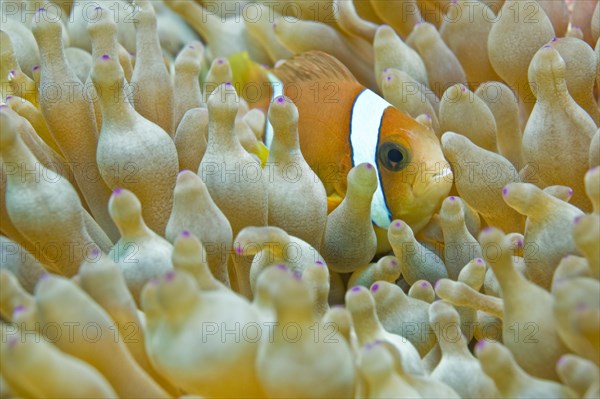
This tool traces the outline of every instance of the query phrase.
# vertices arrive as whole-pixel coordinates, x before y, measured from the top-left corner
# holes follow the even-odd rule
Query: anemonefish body
[[[330,211],[341,202],[346,192],[346,176],[352,167],[363,162],[368,162],[374,165],[378,173],[379,185],[372,201],[371,212],[373,224],[382,229],[387,229],[393,219],[402,219],[416,232],[425,226],[448,193],[452,184],[452,172],[443,155],[439,141],[432,130],[395,108],[377,94],[361,85],[344,65],[330,55],[320,52],[307,52],[286,61],[274,69],[270,73],[282,82],[284,94],[294,102],[299,112],[299,136],[302,155],[324,184],[328,194]],[[272,133],[268,128],[265,133],[265,144],[269,146]],[[273,87],[273,97],[282,92]]]

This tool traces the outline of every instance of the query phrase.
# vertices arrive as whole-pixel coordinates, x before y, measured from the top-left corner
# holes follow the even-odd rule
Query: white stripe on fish
[[[373,223],[382,228],[387,229],[391,223],[391,213],[387,205],[381,182],[379,170],[377,163],[377,150],[379,142],[381,124],[384,112],[389,107],[393,106],[372,91],[365,88],[356,98],[352,108],[350,127],[350,135],[353,166],[367,162],[371,164],[375,167],[378,183],[371,205],[371,216]]]

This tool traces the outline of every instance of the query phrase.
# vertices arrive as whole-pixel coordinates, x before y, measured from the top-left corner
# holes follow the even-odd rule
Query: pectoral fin
[[[327,197],[328,213],[329,214],[330,213],[339,206],[343,199],[338,193],[333,193]]]

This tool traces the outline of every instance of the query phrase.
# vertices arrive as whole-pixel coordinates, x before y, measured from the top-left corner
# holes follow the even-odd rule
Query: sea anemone
[[[600,4],[586,0],[469,2],[465,0],[163,1],[87,1],[1,2],[0,67],[0,398],[156,398],[179,397],[280,398],[351,398],[600,397]],[[322,104],[328,86],[340,100],[340,77],[350,78],[376,102],[397,108],[410,126],[393,126],[416,141],[425,140],[442,162],[433,165],[427,157],[411,160],[403,142],[388,148],[388,157],[331,164],[330,181],[310,162],[303,139],[307,120],[327,156],[327,141],[352,141],[352,118],[344,122],[343,137],[335,136],[328,125],[340,115],[353,114],[342,106],[307,111],[302,104]],[[382,185],[383,163],[389,169],[413,166],[402,176],[421,190],[401,199],[428,198],[392,217]],[[280,67],[305,79],[332,79],[294,96],[279,80]],[[301,60],[327,58],[324,78]],[[384,111],[361,115],[376,118],[383,130]],[[361,152],[360,143],[351,142],[348,152]]]

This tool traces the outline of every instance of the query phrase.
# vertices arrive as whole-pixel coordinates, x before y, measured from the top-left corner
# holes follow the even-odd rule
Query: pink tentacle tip
[[[573,189],[569,188],[568,189],[567,191],[569,196],[572,196],[574,192]]]
[[[567,362],[568,358],[568,356],[566,355],[562,355],[558,360],[556,364],[558,366],[562,366]]]
[[[362,290],[362,286],[355,286],[351,288],[351,291],[354,292],[358,292]]]
[[[110,55],[106,54],[103,54],[101,57],[102,60],[109,60],[111,59]]]
[[[191,235],[190,231],[186,230],[182,230],[184,231],[181,231],[180,235],[181,237],[185,237],[186,238],[191,236]]]
[[[115,195],[116,196],[121,194],[122,193],[122,189],[120,188],[116,188],[115,190],[114,188],[113,195]]]
[[[476,349],[481,350],[487,345],[487,341],[486,343],[485,339],[481,339],[483,340],[478,341],[476,345],[475,344]]]
[[[461,92],[464,93],[468,90],[467,89],[465,86],[461,85],[460,88]]]
[[[370,289],[371,289],[371,292],[377,292],[379,290],[380,286],[378,283],[376,283],[372,285]]]
[[[434,285],[434,291],[438,292],[437,291],[439,290],[441,283],[442,280],[440,279],[441,280],[437,280]]]
[[[598,166],[595,166],[591,168],[590,168],[588,172],[595,172],[599,170],[600,169],[600,165],[596,165]]]
[[[174,280],[175,276],[175,272],[173,271],[169,271],[165,273],[164,276],[165,281],[170,282]]]

